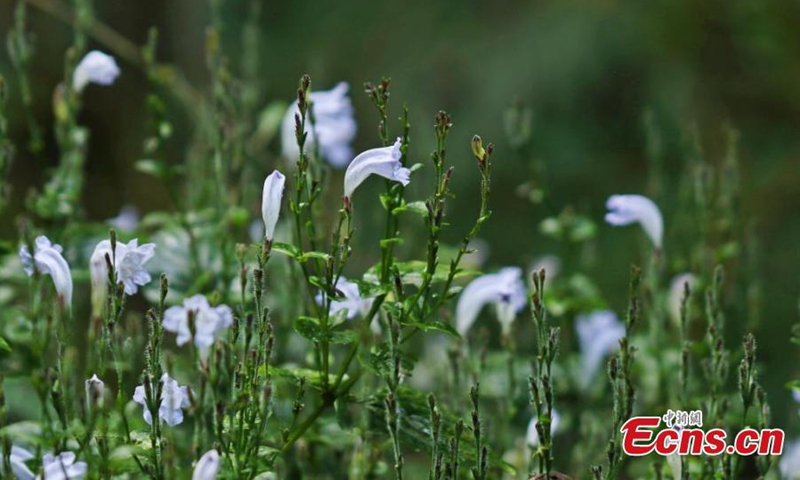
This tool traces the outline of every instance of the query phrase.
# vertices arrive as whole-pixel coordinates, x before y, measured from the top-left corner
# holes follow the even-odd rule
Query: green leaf
[[[293,366],[285,368],[269,365],[268,369],[263,366],[259,368],[259,373],[264,374],[267,370],[270,375],[283,378],[294,379],[304,378],[308,384],[317,389],[321,389],[323,385],[322,379],[324,375],[320,372],[315,370]],[[329,384],[333,384],[336,380],[336,374],[329,374],[328,378]],[[343,380],[344,381],[348,380],[348,375],[344,375]]]
[[[326,328],[319,323],[318,319],[310,317],[301,316],[294,322],[294,329],[302,336],[307,339],[315,342],[326,341],[332,344],[349,344],[358,339],[358,332],[351,329],[345,329],[331,330],[330,327]]]
[[[328,262],[330,258],[331,258],[329,254],[321,252],[312,251],[310,252],[305,252],[298,256],[297,259],[300,262],[305,262],[311,259],[321,260],[324,262]]]
[[[380,242],[380,246],[383,248],[387,247],[393,244],[402,245],[403,241],[404,240],[400,237],[392,237],[394,238],[382,239]]]
[[[299,257],[301,253],[299,249],[295,245],[278,242],[273,242],[272,246],[272,250],[276,251],[295,259]]]
[[[420,286],[423,281],[423,275],[427,268],[427,263],[419,260],[394,263],[398,269],[402,283],[408,285]],[[443,265],[439,264],[436,269],[431,282],[433,284],[443,282],[446,280],[449,274],[450,265]],[[378,270],[380,266],[379,264],[370,268],[364,275],[364,280],[368,282],[378,283]],[[455,280],[476,276],[479,272],[471,270],[459,269],[455,275]]]
[[[393,364],[391,355],[388,344],[382,343],[375,346],[369,351],[362,350],[357,357],[359,362],[362,366],[376,375],[381,376],[389,374],[393,368]],[[400,356],[401,368],[407,371],[412,371],[417,360],[416,358],[406,353],[400,352]]]
[[[333,344],[349,344],[358,339],[358,332],[354,330],[350,329],[345,329],[341,330],[337,330],[330,332],[329,342]]]
[[[10,346],[7,342],[3,337],[0,337],[0,351],[2,351],[11,352],[12,350]]]
[[[309,340],[316,342],[321,341],[322,333],[321,326],[316,318],[301,316],[294,323],[294,328],[300,335]]]
[[[411,324],[424,331],[434,330],[438,331],[443,332],[455,338],[461,338],[461,336],[455,328],[451,325],[447,323],[439,321],[434,321],[425,323],[415,322]]]
[[[424,201],[416,201],[401,206],[394,209],[392,213],[394,215],[404,212],[409,212],[418,214],[424,218],[428,218],[428,210],[426,205]]]

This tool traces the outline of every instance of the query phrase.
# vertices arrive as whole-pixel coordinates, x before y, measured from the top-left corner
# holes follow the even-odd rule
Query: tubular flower
[[[216,307],[211,307],[206,297],[202,295],[196,295],[185,299],[182,306],[173,306],[166,310],[164,316],[164,329],[177,334],[176,342],[179,347],[193,339],[202,356],[205,357],[216,339],[233,323],[233,317],[231,309],[226,305],[220,305]],[[194,325],[194,337],[190,328],[189,320],[191,314]]]
[[[105,300],[108,284],[108,268],[105,258],[107,254],[115,266],[117,282],[124,284],[124,294],[131,295],[136,294],[140,286],[144,286],[152,280],[151,276],[144,266],[155,254],[155,243],[150,243],[139,246],[138,239],[133,239],[126,244],[118,241],[113,256],[111,250],[111,243],[108,239],[98,243],[90,259],[90,276],[92,287],[92,296],[93,310],[97,315],[102,309],[102,305]]]
[[[312,131],[310,122],[306,122],[306,133],[308,133],[305,149],[309,151],[318,140],[321,153],[333,167],[342,168],[352,159],[353,153],[350,144],[355,137],[357,128],[350,99],[347,95],[349,87],[347,83],[341,82],[329,91],[310,92],[311,107],[314,119],[314,126]],[[281,136],[283,153],[286,158],[294,162],[298,159],[299,153],[295,133],[295,115],[299,114],[298,104],[296,100],[289,108],[283,118],[281,129]]]
[[[91,264],[92,280],[97,276],[99,280],[99,273],[95,270],[106,269],[105,257],[107,253],[114,263],[118,282],[123,283],[126,295],[132,295],[138,292],[138,288],[150,282],[152,278],[144,266],[155,254],[155,243],[149,243],[139,246],[138,239],[133,239],[127,243],[117,242],[115,254],[111,256],[111,245],[109,240],[104,240],[98,243],[90,260]]]
[[[402,166],[399,159],[403,156],[400,149],[402,140],[398,137],[395,143],[391,146],[371,149],[363,152],[354,158],[347,168],[344,181],[344,197],[350,198],[357,187],[369,176],[375,174],[392,181],[398,182],[405,186],[409,184],[410,170]]]
[[[581,383],[584,388],[588,387],[606,356],[618,348],[620,339],[626,335],[625,325],[619,320],[613,311],[595,311],[587,315],[578,315],[576,322],[576,330],[582,354],[582,362]]]
[[[76,67],[73,74],[72,85],[75,91],[80,93],[89,83],[93,83],[106,86],[113,84],[120,73],[120,69],[113,57],[99,51],[95,50],[86,54]]]
[[[526,444],[532,448],[537,448],[540,444],[540,440],[536,426],[538,422],[538,417],[534,416],[530,421],[527,428],[526,437]],[[553,410],[550,426],[551,435],[558,430],[558,428],[560,421],[560,416],[557,411]]]
[[[523,309],[527,302],[527,292],[522,277],[522,269],[518,267],[505,267],[496,273],[480,276],[467,285],[461,293],[456,308],[456,328],[462,336],[468,332],[480,312],[485,305],[490,303],[494,304],[498,320],[501,324],[504,334],[509,334],[512,323],[519,311]]]
[[[606,206],[609,211],[605,217],[606,222],[615,226],[623,226],[638,222],[642,227],[657,249],[660,249],[662,245],[663,227],[663,219],[660,211],[656,204],[648,198],[640,195],[612,195],[607,201]]]
[[[182,409],[189,406],[188,388],[185,386],[179,386],[178,382],[165,373],[161,378],[162,386],[161,400],[158,412],[160,418],[170,426],[175,426],[183,422],[184,415]],[[147,406],[146,390],[144,384],[136,387],[133,397],[133,400],[144,407],[143,412],[143,418],[147,424],[152,424],[152,414]]]
[[[220,465],[220,460],[219,453],[214,448],[205,453],[198,461],[193,471],[192,480],[215,480],[219,471]]]
[[[32,257],[26,245],[22,246],[19,252],[19,256],[24,268],[25,273],[29,276],[33,275],[34,269],[43,274],[50,275],[53,280],[57,293],[61,301],[68,307],[70,306],[72,297],[73,285],[70,268],[68,264],[62,255],[62,247],[57,244],[53,244],[46,236],[40,236],[35,239],[34,254]]]
[[[265,227],[264,237],[271,241],[274,237],[275,228],[279,219],[281,204],[285,183],[285,176],[276,169],[265,179],[262,196],[262,216]]]

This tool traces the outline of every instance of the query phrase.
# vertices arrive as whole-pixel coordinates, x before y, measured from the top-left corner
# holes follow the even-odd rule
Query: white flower
[[[800,439],[795,439],[795,440],[787,442],[784,446],[783,452],[780,458],[779,465],[779,470],[783,479],[788,480],[800,480]]]
[[[660,249],[662,245],[663,227],[663,219],[660,211],[656,204],[648,198],[640,195],[612,195],[607,201],[606,206],[609,210],[605,217],[606,222],[615,226],[623,226],[638,222],[642,227],[657,249]]]
[[[159,408],[159,417],[165,421],[169,426],[175,426],[183,422],[183,413],[182,409],[189,406],[188,388],[185,386],[179,386],[177,381],[171,378],[165,373],[161,378],[162,385],[161,402]],[[133,397],[133,400],[144,407],[143,412],[143,417],[146,423],[152,424],[152,415],[147,406],[146,390],[143,384],[136,387]]]
[[[281,205],[285,182],[285,176],[275,169],[264,181],[262,198],[262,216],[265,227],[265,238],[271,241],[274,237],[275,228],[279,218]]]
[[[582,354],[581,384],[585,388],[589,386],[606,356],[617,349],[621,338],[625,336],[626,332],[624,325],[613,311],[595,311],[587,315],[578,315],[576,322],[576,330]]]
[[[198,461],[193,472],[192,480],[215,480],[217,476],[220,466],[220,462],[219,453],[214,448],[205,453]]]
[[[76,480],[84,478],[87,472],[87,464],[84,462],[76,462],[76,455],[71,452],[63,452],[56,456],[49,454],[44,455],[42,466],[43,472],[41,475],[35,476],[25,463],[35,457],[32,453],[18,446],[11,446],[10,460],[11,470],[17,480]],[[0,460],[0,477],[5,478],[5,473],[3,470],[3,462]]]
[[[140,217],[137,208],[131,205],[127,205],[122,208],[117,216],[107,219],[106,223],[114,228],[119,232],[133,232],[138,228],[140,221]]]
[[[342,300],[332,300],[330,312],[333,316],[343,309],[346,313],[346,319],[351,320],[358,314],[365,316],[369,311],[372,306],[373,298],[362,298],[357,284],[349,281],[342,275],[337,282],[335,287],[345,298]],[[324,293],[320,292],[316,295],[316,302],[321,305],[325,301],[325,297]]]
[[[173,306],[166,310],[164,316],[164,329],[177,334],[176,342],[179,347],[192,340],[192,335],[189,324],[189,314],[193,314],[194,329],[195,333],[193,339],[195,344],[203,356],[207,355],[209,349],[217,338],[233,323],[233,316],[230,307],[223,305],[211,307],[206,297],[202,295],[196,295],[185,299],[182,306]]]
[[[22,246],[19,252],[19,256],[24,268],[25,273],[29,276],[33,275],[35,269],[41,273],[50,275],[53,280],[55,287],[61,301],[68,307],[70,307],[73,288],[73,285],[70,268],[68,264],[62,255],[62,247],[56,244],[52,244],[48,238],[44,236],[40,236],[35,239],[34,254],[32,258],[27,246]]]
[[[485,305],[490,303],[494,304],[497,316],[504,334],[508,334],[512,323],[519,311],[523,309],[527,302],[527,291],[522,278],[522,269],[518,267],[505,267],[496,273],[483,275],[475,279],[464,288],[459,298],[456,309],[456,328],[462,336],[466,334]]]
[[[335,287],[345,298],[341,300],[332,300],[329,314],[336,316],[339,312],[343,312],[344,316],[347,320],[352,320],[358,315],[366,317],[373,305],[374,297],[362,297],[357,284],[348,280],[344,276],[340,276]],[[371,321],[370,326],[371,331],[376,335],[381,335],[381,327],[379,321]],[[326,295],[322,292],[318,292],[314,299],[319,305],[323,305]]]
[[[102,404],[105,391],[104,386],[104,382],[98,378],[95,373],[91,378],[85,381],[85,392],[87,404],[91,406]]]
[[[318,138],[321,153],[333,167],[340,168],[345,167],[353,155],[350,144],[355,137],[357,128],[350,99],[347,95],[349,87],[347,83],[341,82],[329,91],[310,92],[311,109],[315,120],[314,128],[311,132],[311,123],[308,119],[306,123],[307,140],[304,148],[307,152],[311,150]],[[289,108],[283,118],[281,136],[283,153],[286,158],[294,162],[298,159],[299,153],[295,133],[295,115],[300,113],[296,100]]]
[[[76,67],[73,76],[73,87],[75,91],[80,92],[90,83],[107,86],[113,84],[116,79],[120,74],[120,70],[114,58],[104,53],[95,50],[86,54]]]
[[[401,140],[399,137],[392,146],[372,149],[363,152],[354,158],[347,168],[344,181],[344,197],[351,198],[355,190],[368,176],[375,174],[390,180],[398,182],[406,186],[409,182],[410,170],[402,166],[400,159],[402,155],[401,150]]]
[[[17,480],[34,480],[35,476],[24,462],[32,459],[34,455],[28,451],[15,445],[12,445],[9,460],[11,471]],[[0,478],[6,478],[6,473],[4,469],[4,463],[0,456]]]
[[[115,255],[111,254],[111,244],[109,240],[104,240],[98,243],[90,259],[90,273],[93,291],[93,298],[100,296],[104,298],[108,280],[108,272],[105,257],[107,253],[114,264],[116,272],[117,281],[124,284],[124,291],[128,296],[137,293],[139,286],[143,286],[151,281],[151,276],[143,266],[155,255],[155,243],[150,243],[139,246],[138,239],[133,239],[126,244],[117,240]]]
[[[37,480],[77,480],[85,477],[88,469],[86,462],[76,462],[76,455],[72,452],[63,452],[56,456],[49,454],[44,455],[43,460],[43,475],[37,477]]]
[[[697,280],[695,276],[689,273],[684,273],[676,276],[672,281],[667,301],[668,312],[675,325],[680,325],[681,321],[681,306],[684,293],[685,284],[688,283],[690,290],[694,288]]]
[[[540,441],[536,426],[538,422],[538,417],[534,416],[530,421],[527,428],[526,437],[526,444],[533,448],[538,448]],[[560,421],[560,416],[557,411],[553,410],[550,426],[551,435],[557,431]]]

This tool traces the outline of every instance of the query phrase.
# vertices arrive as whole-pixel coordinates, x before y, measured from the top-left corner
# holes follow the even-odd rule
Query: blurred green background
[[[780,426],[797,417],[784,383],[797,375],[797,349],[790,344],[788,331],[797,318],[800,257],[800,79],[800,1],[482,1],[468,0],[384,2],[360,0],[345,2],[272,2],[265,4],[260,20],[260,75],[264,92],[263,105],[274,100],[290,101],[299,75],[309,72],[317,89],[328,89],[340,81],[349,81],[360,129],[355,145],[356,151],[377,145],[376,116],[361,88],[363,81],[392,77],[394,115],[405,100],[411,109],[415,161],[425,162],[434,145],[431,125],[436,111],[443,108],[453,116],[449,161],[456,165],[454,188],[459,196],[448,216],[453,226],[447,239],[455,243],[477,211],[477,173],[468,146],[474,132],[497,144],[492,220],[480,235],[492,245],[487,268],[526,263],[550,252],[563,258],[565,271],[582,271],[595,279],[612,307],[621,313],[627,297],[628,266],[644,256],[639,229],[613,229],[602,222],[605,199],[612,193],[652,193],[665,215],[667,258],[693,240],[670,236],[671,220],[684,212],[677,199],[688,156],[687,137],[697,131],[708,163],[719,164],[725,153],[725,124],[740,131],[739,156],[741,225],[753,225],[762,249],[758,271],[764,283],[761,322],[757,328],[764,381]],[[134,204],[143,212],[172,208],[165,188],[134,169],[145,138],[147,81],[142,71],[120,60],[123,75],[112,88],[91,87],[79,120],[91,130],[83,206],[88,219],[99,221],[115,215],[124,204]],[[20,151],[12,168],[13,204],[0,218],[1,238],[17,238],[14,219],[21,211],[27,190],[44,184],[47,170],[58,162],[53,141],[51,95],[63,75],[63,56],[73,37],[70,26],[31,6],[28,20],[37,45],[32,67],[34,115],[49,139],[41,156],[24,151],[28,134],[18,95],[11,98],[11,130]],[[199,91],[208,92],[210,81],[205,59],[205,31],[211,19],[207,2],[192,0],[95,1],[96,17],[138,45],[145,43],[149,27],[157,27],[161,38],[157,60],[176,65]],[[598,229],[591,265],[567,246],[541,234],[539,224],[569,204],[595,221]],[[504,127],[504,112],[517,101],[533,111],[530,147],[521,154],[509,148]],[[644,117],[649,110],[662,143],[662,190],[650,192]],[[223,44],[234,62],[247,10],[243,1],[224,2]],[[176,131],[167,148],[172,163],[182,162],[192,136],[191,124],[175,102],[170,113]],[[531,179],[531,162],[543,165],[545,174],[535,178],[548,191],[548,202],[535,203],[520,194],[520,186]],[[736,347],[747,319],[740,309],[730,311],[731,346]],[[0,1],[0,32],[7,33],[13,22],[13,1]],[[13,71],[5,49],[0,49],[0,72],[15,86]],[[264,156],[264,173],[274,167],[276,156]],[[411,190],[421,199],[425,189]],[[90,47],[108,50],[93,41]]]

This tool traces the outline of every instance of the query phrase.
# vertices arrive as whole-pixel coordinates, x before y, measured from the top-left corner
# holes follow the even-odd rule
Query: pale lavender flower
[[[656,204],[648,198],[640,195],[612,195],[607,201],[606,206],[609,210],[605,217],[606,222],[615,226],[623,226],[638,222],[642,227],[657,249],[660,249],[662,245],[663,229],[663,219],[660,211]]]
[[[779,463],[779,470],[781,475],[784,480],[800,480],[800,439],[794,439],[796,440],[786,442]]]
[[[173,306],[166,310],[164,316],[164,329],[177,334],[176,344],[181,346],[192,340],[200,351],[201,355],[205,357],[216,339],[220,337],[233,322],[232,310],[226,305],[211,307],[206,297],[199,294],[185,299],[182,306]],[[190,312],[193,316],[195,334],[193,339],[189,324],[189,318]]]
[[[581,383],[584,388],[588,388],[606,356],[614,352],[619,346],[619,340],[626,335],[625,327],[613,311],[595,311],[587,315],[578,315],[576,322],[576,328],[582,356]]]
[[[275,228],[279,219],[281,204],[285,183],[285,176],[276,169],[265,179],[262,196],[262,216],[265,227],[265,238],[271,241],[274,237]]]
[[[80,92],[90,83],[107,86],[113,84],[120,73],[120,69],[113,57],[104,53],[95,50],[86,54],[76,67],[73,74],[73,87],[75,91]]]
[[[131,205],[127,205],[122,207],[122,208],[117,216],[107,219],[106,223],[114,228],[119,232],[133,232],[138,228],[140,221],[139,213],[136,207]]]
[[[401,149],[402,140],[398,137],[395,143],[391,146],[371,149],[363,152],[354,158],[347,168],[344,181],[344,197],[351,199],[354,191],[367,177],[374,174],[399,183],[403,185],[408,185],[411,171],[401,165],[400,160],[402,156]]]
[[[310,92],[311,109],[316,123],[312,131],[310,121],[306,121],[306,128],[307,138],[305,146],[306,151],[311,151],[318,140],[322,156],[334,167],[343,169],[353,157],[353,152],[350,144],[355,137],[357,128],[350,99],[347,94],[349,87],[347,83],[341,82],[329,91]],[[291,104],[283,118],[281,130],[282,147],[284,156],[291,161],[297,161],[299,154],[299,150],[296,142],[295,129],[295,115],[300,113],[296,100]]]
[[[178,382],[165,373],[161,378],[162,386],[161,400],[158,413],[161,419],[170,426],[175,426],[183,422],[184,416],[182,409],[189,406],[188,388],[185,386],[179,386]],[[133,397],[134,401],[143,406],[143,418],[148,425],[152,423],[152,414],[147,406],[146,390],[144,384],[136,387]]]
[[[504,334],[509,334],[512,323],[517,314],[527,303],[527,291],[522,278],[522,269],[518,267],[506,267],[496,273],[483,275],[475,279],[466,286],[461,293],[456,308],[456,329],[463,337],[469,330],[486,304],[493,304]]]
[[[220,457],[218,452],[214,448],[205,453],[198,461],[193,471],[192,480],[215,480],[218,474],[220,467]]]
[[[12,445],[9,458],[11,472],[17,480],[34,480],[35,477],[33,473],[26,464],[26,462],[34,458],[33,454],[27,450],[16,445]],[[4,463],[0,457],[0,478],[5,478],[7,474],[4,469]]]
[[[76,455],[72,452],[63,452],[58,455],[46,454],[43,458],[43,474],[36,480],[78,480],[83,478],[87,475],[88,465],[84,462],[76,462]]]
[[[374,298],[362,298],[357,284],[349,281],[342,275],[337,282],[335,287],[345,298],[341,300],[333,300],[331,303],[330,313],[334,315],[341,311],[346,311],[346,319],[350,320],[359,314],[363,316],[367,314],[372,306]],[[318,304],[322,305],[325,300],[325,296],[321,291],[315,297]]]
[[[87,405],[93,407],[97,405],[101,405],[104,399],[105,391],[104,383],[95,373],[91,378],[85,381],[85,392]]]
[[[337,320],[340,313],[348,320],[353,320],[358,314],[365,318],[373,305],[374,297],[362,297],[357,284],[348,280],[344,276],[340,276],[336,284],[335,289],[345,297],[340,300],[332,300],[330,308],[330,314]],[[379,322],[374,321],[370,322],[370,330],[376,335],[380,335],[382,330]],[[320,306],[324,303],[326,296],[323,292],[318,292],[314,299]]]
[[[57,244],[53,244],[46,236],[40,236],[35,239],[34,254],[32,257],[26,245],[22,246],[19,251],[19,256],[24,268],[25,273],[29,276],[33,276],[34,268],[40,273],[50,275],[53,280],[56,291],[62,303],[69,308],[71,304],[73,285],[70,268],[68,264],[62,255],[62,247]]]
[[[534,415],[529,422],[526,434],[526,444],[532,448],[538,448],[540,444],[540,440],[536,426],[538,422],[538,417]],[[550,426],[551,435],[558,431],[560,420],[560,414],[555,410],[553,410]]]

